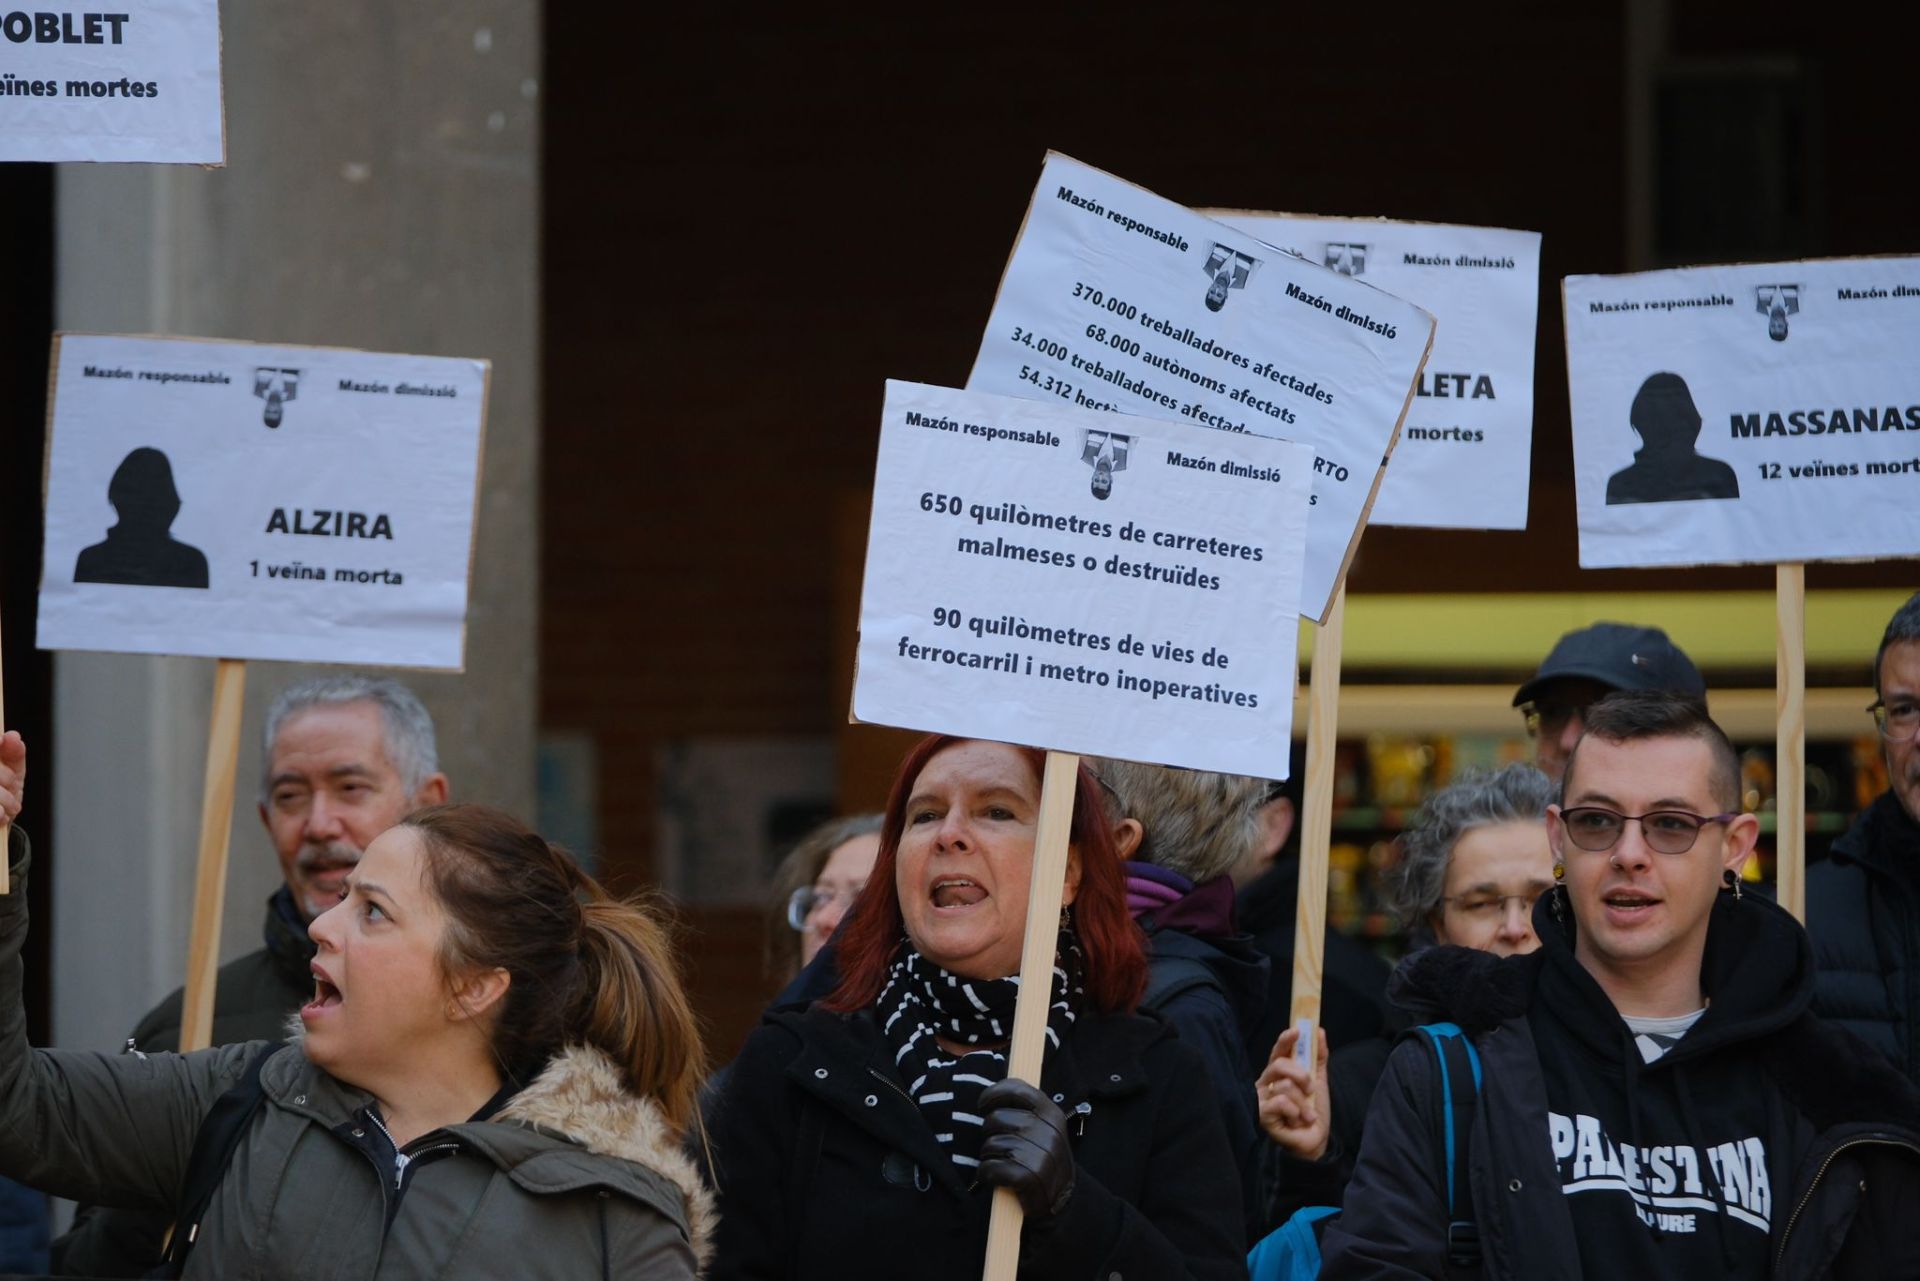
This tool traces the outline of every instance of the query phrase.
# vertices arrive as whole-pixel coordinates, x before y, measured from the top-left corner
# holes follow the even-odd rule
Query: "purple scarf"
[[[1183,875],[1159,866],[1135,861],[1123,863],[1126,879],[1128,910],[1134,917],[1171,906],[1193,890],[1195,884]]]

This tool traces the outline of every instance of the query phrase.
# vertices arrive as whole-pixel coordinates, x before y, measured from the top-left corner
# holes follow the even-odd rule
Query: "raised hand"
[[[1314,1065],[1311,1072],[1295,1059],[1299,1030],[1290,1028],[1277,1039],[1268,1064],[1256,1082],[1258,1113],[1263,1130],[1279,1145],[1302,1159],[1316,1160],[1323,1156],[1328,1146],[1331,1127],[1331,1106],[1327,1072],[1328,1050],[1324,1029],[1316,1027]]]
[[[0,739],[0,824],[10,824],[17,818],[23,803],[26,762],[26,747],[19,732],[7,731]]]

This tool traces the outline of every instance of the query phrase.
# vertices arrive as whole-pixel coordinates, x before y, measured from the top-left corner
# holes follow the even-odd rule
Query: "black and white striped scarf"
[[[876,1001],[875,1012],[895,1056],[896,1066],[937,1139],[962,1167],[977,1167],[984,1122],[977,1105],[981,1092],[1006,1077],[1008,1060],[1001,1050],[972,1051],[953,1058],[937,1043],[939,1035],[961,1045],[994,1045],[1009,1041],[1021,982],[1017,976],[985,980],[957,977],[920,956],[909,941],[891,968],[887,982]],[[1059,936],[1045,1036],[1050,1049],[1056,1049],[1084,996],[1081,953],[1072,932],[1063,930]]]

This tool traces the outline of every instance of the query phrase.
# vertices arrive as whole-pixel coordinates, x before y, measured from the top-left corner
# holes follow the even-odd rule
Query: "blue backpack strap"
[[[1472,1197],[1468,1140],[1482,1082],[1480,1057],[1469,1036],[1455,1023],[1433,1023],[1416,1028],[1435,1055],[1443,1147],[1446,1175],[1448,1215],[1448,1264],[1467,1275],[1477,1275],[1482,1256]]]
[[[1324,1230],[1326,1218],[1339,1213],[1339,1208],[1331,1206],[1308,1206],[1297,1210],[1279,1227],[1258,1242],[1248,1256],[1249,1281],[1314,1281],[1322,1271],[1319,1235]]]

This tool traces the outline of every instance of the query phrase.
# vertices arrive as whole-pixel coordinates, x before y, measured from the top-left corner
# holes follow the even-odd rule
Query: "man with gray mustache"
[[[271,704],[265,726],[258,810],[281,866],[284,883],[268,900],[263,948],[224,964],[218,974],[212,1033],[212,1045],[285,1037],[287,1018],[312,996],[311,962],[316,951],[307,934],[308,923],[340,900],[345,878],[370,842],[412,810],[448,800],[448,780],[439,770],[433,721],[416,695],[395,680],[333,674],[289,687]],[[160,1260],[167,1216],[95,1208],[82,1211],[71,1232],[54,1243],[54,1266],[59,1274],[95,1277],[141,1277]],[[181,1035],[183,992],[176,990],[138,1022],[128,1048],[142,1052],[176,1050]]]

